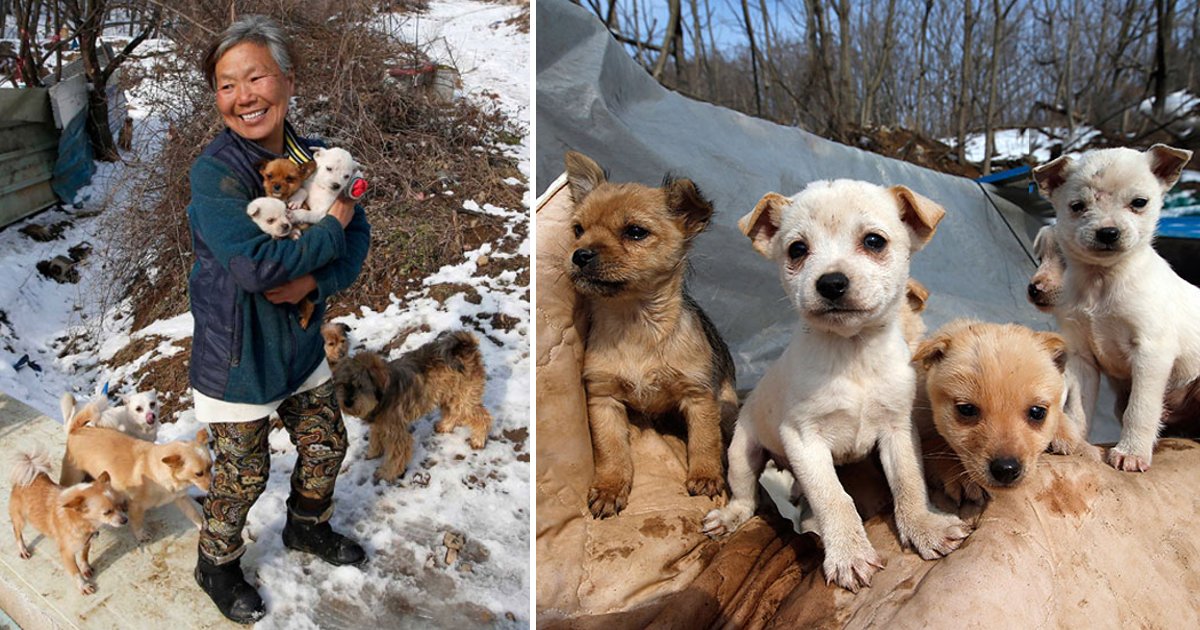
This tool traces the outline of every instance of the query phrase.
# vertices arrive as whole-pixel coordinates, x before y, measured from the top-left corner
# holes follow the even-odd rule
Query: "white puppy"
[[[910,256],[928,242],[945,212],[940,206],[900,185],[887,189],[863,181],[816,181],[790,199],[770,192],[738,224],[758,252],[778,263],[784,289],[801,316],[788,348],[768,370],[742,407],[728,454],[731,502],[705,516],[702,529],[711,536],[735,530],[756,511],[756,483],[768,457],[792,472],[797,488],[810,503],[825,550],[825,579],[857,592],[883,564],[867,537],[852,500],[838,481],[835,465],[864,459],[876,446],[895,501],[895,519],[900,538],[928,560],[955,550],[971,530],[955,516],[931,511],[927,499],[917,438],[911,418],[916,378],[902,323]]]
[[[281,200],[270,197],[261,197],[253,200],[247,207],[247,213],[250,217],[263,232],[276,239],[289,238],[298,239],[301,233],[294,228],[286,203]]]
[[[353,178],[360,175],[360,167],[349,152],[340,148],[316,149],[312,155],[317,165],[316,171],[304,183],[303,187],[290,198],[288,203],[293,221],[303,223],[316,223],[323,219],[334,202]]]
[[[1129,391],[1119,443],[1108,454],[1109,464],[1123,471],[1143,471],[1149,468],[1165,409],[1189,405],[1200,374],[1200,290],[1181,279],[1151,246],[1165,193],[1175,185],[1192,152],[1156,144],[1144,153],[1124,148],[1090,151],[1075,159],[1065,156],[1033,169],[1041,193],[1052,202],[1057,215],[1056,238],[1066,260],[1062,296],[1056,311],[1064,336],[1085,369],[1102,372],[1112,380],[1116,389]],[[1089,376],[1082,395],[1082,407],[1089,417],[1094,410],[1099,378]]]
[[[150,442],[156,441],[159,422],[159,406],[156,389],[121,396],[122,406],[107,408],[106,400],[100,418],[92,422],[92,426],[114,429],[133,437]],[[68,426],[76,411],[76,401],[72,394],[66,392],[59,401],[64,421],[64,426]]]

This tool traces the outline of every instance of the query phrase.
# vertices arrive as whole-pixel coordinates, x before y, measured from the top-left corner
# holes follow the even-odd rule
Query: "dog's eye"
[[[1083,212],[1087,207],[1086,203],[1081,200],[1072,202],[1069,206],[1072,212],[1079,213]]]
[[[1148,203],[1148,199],[1141,197],[1137,197],[1131,201],[1131,207],[1138,209],[1144,208]]]
[[[109,510],[105,510],[103,513],[104,516],[109,516],[113,514],[113,510],[111,509],[107,509]]]
[[[1047,408],[1040,406],[1031,406],[1027,413],[1029,420],[1036,423],[1044,420],[1047,413]]]
[[[196,473],[196,477],[200,478],[204,477],[205,473],[206,472],[202,470],[197,472]]]
[[[806,256],[809,251],[808,247],[803,241],[797,241],[790,244],[788,248],[788,255],[790,259],[797,260]]]
[[[271,218],[267,220],[267,222],[269,225],[273,225],[275,223],[275,219],[273,218]]]
[[[574,234],[576,238],[581,237],[584,232],[584,228],[579,224],[575,224],[573,227]]]
[[[135,408],[135,411],[140,413],[141,412],[143,411],[142,407],[139,406]]]
[[[650,233],[647,229],[635,224],[630,224],[624,230],[623,235],[630,240],[639,241],[645,239]]]
[[[886,247],[887,241],[884,237],[876,233],[869,233],[864,237],[863,242],[864,247],[874,252],[880,252]]]
[[[972,418],[978,416],[979,412],[977,407],[968,403],[961,403],[954,406],[961,417]]]

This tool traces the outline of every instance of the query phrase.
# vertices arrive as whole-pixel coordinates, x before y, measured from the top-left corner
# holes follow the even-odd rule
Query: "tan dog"
[[[109,475],[103,472],[94,482],[65,487],[55,484],[50,477],[49,456],[43,451],[35,453],[19,453],[11,475],[12,487],[9,506],[10,518],[21,559],[28,559],[32,555],[23,538],[23,529],[27,522],[44,535],[56,542],[64,565],[82,594],[92,594],[97,589],[91,581],[93,571],[88,559],[91,542],[102,525],[117,527],[125,525],[127,521],[122,498],[111,488]]]
[[[726,345],[699,306],[687,295],[684,286],[688,250],[693,240],[707,227],[714,209],[689,179],[667,180],[662,188],[609,183],[601,167],[580,153],[566,153],[566,169],[574,207],[575,246],[570,256],[569,277],[582,298],[590,320],[583,369],[596,472],[588,496],[589,509],[596,519],[616,515],[626,506],[633,481],[633,464],[629,441],[629,410],[652,416],[681,411],[687,426],[688,477],[685,484],[689,494],[717,497],[724,493],[722,427],[730,426],[737,409],[733,363]]]
[[[1039,310],[1046,313],[1053,313],[1061,298],[1066,262],[1057,241],[1053,225],[1042,226],[1035,237],[1033,246],[1039,265],[1027,288],[1027,298]]]
[[[199,528],[202,523],[195,505],[185,492],[193,486],[207,492],[210,486],[212,461],[207,446],[208,432],[201,428],[193,442],[177,441],[159,445],[130,437],[112,429],[83,426],[96,420],[104,408],[104,400],[100,399],[85,406],[73,416],[68,424],[67,448],[62,467],[62,481],[64,485],[78,483],[87,475],[97,478],[105,472],[111,475],[113,488],[127,497],[130,525],[138,542],[146,542],[149,538],[143,527],[144,511],[172,502]]]
[[[350,327],[343,323],[326,323],[321,328],[327,360],[331,368],[336,368],[337,364],[347,356],[349,348],[348,335]]]
[[[1066,417],[1064,408],[1068,387],[1064,374],[1068,358],[1066,341],[1055,333],[1037,332],[1015,324],[996,324],[957,319],[942,328],[920,346],[912,359],[923,371],[936,430],[953,450],[962,465],[943,467],[940,475],[947,495],[960,503],[964,498],[978,502],[997,489],[1019,485],[1034,469],[1040,454],[1048,449],[1062,454],[1079,454],[1100,461],[1099,449],[1087,443],[1075,424]]]
[[[339,363],[334,375],[335,391],[342,410],[370,424],[370,440],[365,459],[384,458],[374,476],[376,480],[391,482],[404,475],[411,456],[413,441],[408,426],[436,407],[440,407],[442,416],[435,429],[439,434],[449,432],[460,426],[470,429],[469,445],[474,449],[483,449],[493,420],[482,403],[486,376],[477,342],[471,334],[464,331],[444,332],[434,340],[390,362],[372,352],[361,352]]]
[[[926,333],[926,326],[921,314],[925,310],[929,292],[925,286],[913,278],[909,278],[906,284],[905,298],[906,307],[901,310],[901,318],[903,335],[911,350],[914,352]]]
[[[304,182],[315,172],[317,165],[315,159],[298,165],[287,157],[270,160],[264,160],[258,163],[257,168],[263,179],[263,186],[265,195],[288,203],[301,188]]]

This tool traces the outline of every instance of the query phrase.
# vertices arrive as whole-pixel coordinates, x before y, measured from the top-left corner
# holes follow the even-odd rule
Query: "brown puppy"
[[[413,441],[408,429],[409,425],[436,407],[440,407],[443,418],[434,426],[437,433],[446,433],[462,425],[470,430],[469,445],[474,449],[483,449],[493,420],[482,403],[486,376],[476,338],[465,331],[447,331],[434,340],[390,362],[375,353],[361,352],[339,363],[334,375],[335,391],[342,409],[370,424],[369,445],[365,459],[384,458],[374,475],[376,480],[393,481],[404,475],[412,450]]]
[[[1033,244],[1034,252],[1039,261],[1039,265],[1027,288],[1027,296],[1030,302],[1042,312],[1053,313],[1061,298],[1066,262],[1056,236],[1053,226],[1043,226],[1036,235]]]
[[[1066,383],[1064,372],[1067,359],[1066,343],[1058,334],[1034,331],[1019,325],[956,320],[943,327],[919,347],[912,360],[923,370],[935,428],[957,455],[962,467],[943,476],[943,485],[952,499],[981,501],[987,492],[1017,485],[1033,470],[1040,454],[1050,448],[1053,452],[1081,454],[1099,460],[1099,450],[1088,444],[1065,415]]]
[[[737,411],[733,363],[728,350],[710,320],[685,291],[686,254],[694,238],[706,229],[714,209],[689,179],[666,180],[662,188],[609,183],[602,169],[588,157],[572,152],[566,154],[566,171],[574,205],[575,247],[570,256],[569,275],[590,316],[583,371],[596,470],[588,498],[589,509],[596,519],[616,515],[626,506],[634,475],[629,440],[629,409],[653,416],[679,411],[687,425],[688,473],[686,485],[689,494],[717,497],[725,492],[722,428],[731,431]]]
[[[120,527],[127,522],[122,499],[111,487],[109,473],[103,473],[93,482],[64,488],[51,481],[48,455],[44,452],[19,454],[11,475],[12,487],[9,509],[14,535],[21,558],[28,559],[32,555],[23,538],[23,529],[27,522],[56,543],[66,570],[74,579],[81,593],[87,595],[95,592],[95,585],[90,582],[93,572],[88,560],[91,541],[102,525]]]
[[[292,196],[298,191],[305,180],[315,172],[316,162],[312,160],[298,165],[288,158],[279,158],[270,160],[262,160],[257,165],[258,172],[263,177],[263,185],[266,196],[289,202]]]
[[[343,323],[326,323],[321,328],[327,360],[331,368],[335,368],[340,361],[347,356],[349,347],[348,339],[349,327]]]
[[[101,399],[90,403],[72,417],[68,423],[67,449],[63,461],[61,481],[64,485],[78,483],[88,475],[95,478],[106,472],[111,475],[113,489],[128,497],[128,514],[134,534],[139,542],[147,542],[148,536],[142,527],[144,511],[172,502],[199,528],[202,524],[199,513],[186,491],[192,485],[207,493],[210,485],[212,460],[207,447],[208,432],[201,428],[193,442],[177,441],[160,445],[133,438],[112,429],[83,426],[97,419],[105,406]]]

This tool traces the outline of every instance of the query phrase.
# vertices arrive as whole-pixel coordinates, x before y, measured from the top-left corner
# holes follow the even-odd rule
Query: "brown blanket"
[[[1190,440],[1164,439],[1156,450],[1153,469],[1143,474],[1119,473],[1105,465],[1062,456],[1044,456],[1035,475],[1019,488],[996,496],[984,509],[964,508],[960,514],[977,522],[978,529],[958,551],[939,561],[924,561],[912,551],[899,549],[887,488],[875,461],[848,467],[839,472],[865,519],[868,536],[888,565],[858,595],[824,584],[818,538],[797,533],[768,506],[729,538],[713,542],[699,533],[700,520],[715,502],[685,493],[686,449],[681,438],[638,426],[631,433],[636,475],[628,506],[617,518],[592,520],[585,503],[593,467],[580,372],[585,323],[579,319],[574,292],[561,273],[570,247],[570,198],[561,182],[551,186],[537,209],[537,613],[546,628],[699,627],[1112,627],[1169,628],[1200,627],[1200,494],[1195,490],[1200,469],[1200,445]]]

